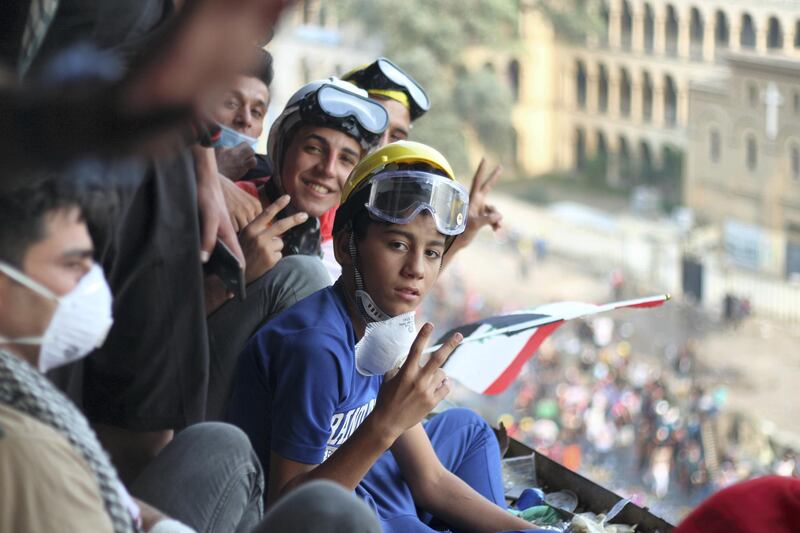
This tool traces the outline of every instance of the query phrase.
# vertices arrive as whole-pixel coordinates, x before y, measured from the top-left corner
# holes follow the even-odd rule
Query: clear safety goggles
[[[379,70],[390,82],[405,89],[415,104],[424,112],[428,111],[430,107],[430,102],[428,96],[422,88],[416,81],[386,58],[381,58],[376,61]]]
[[[326,84],[314,92],[306,96],[301,106],[301,113],[308,114],[319,117],[321,115],[331,118],[333,122],[344,122],[349,119],[354,119],[364,132],[374,135],[381,135],[388,125],[388,115],[383,106],[367,98],[354,94],[336,86]]]
[[[369,199],[366,205],[367,210],[374,216],[384,221],[396,224],[408,224],[423,210],[428,210],[433,217],[438,231],[445,235],[456,235],[462,233],[466,226],[468,207],[468,191],[456,181],[444,176],[421,171],[399,170],[382,174],[372,179]]]

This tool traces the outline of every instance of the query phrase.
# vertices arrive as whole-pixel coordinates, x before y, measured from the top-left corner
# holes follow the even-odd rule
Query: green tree
[[[497,74],[484,69],[470,72],[464,62],[464,51],[473,46],[485,47],[491,51],[514,50],[519,38],[517,31],[519,11],[518,0],[408,0],[404,2],[385,0],[336,0],[339,12],[350,20],[359,20],[372,36],[380,35],[384,46],[384,54],[410,73],[423,85],[431,98],[432,109],[414,125],[413,139],[431,144],[441,150],[462,175],[470,171],[468,163],[465,131],[474,131],[481,143],[497,157],[511,163],[511,112],[513,100],[505,73]]]
[[[606,30],[602,12],[604,4],[598,0],[536,0],[532,4],[546,16],[555,29],[560,39],[572,42],[583,42],[589,34],[599,36]]]

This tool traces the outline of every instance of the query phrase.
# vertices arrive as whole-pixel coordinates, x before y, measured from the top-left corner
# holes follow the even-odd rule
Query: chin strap
[[[353,231],[351,230],[348,245],[348,250],[353,264],[355,284],[356,289],[355,296],[356,306],[361,317],[365,324],[369,324],[375,322],[380,322],[388,320],[392,317],[380,309],[365,289],[362,276],[358,267],[358,252]]]

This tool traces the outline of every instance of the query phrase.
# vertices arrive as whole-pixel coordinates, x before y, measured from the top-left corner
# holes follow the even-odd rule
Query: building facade
[[[723,78],[692,85],[690,89],[690,126],[688,130],[689,148],[686,177],[686,203],[709,223],[719,227],[724,259],[730,264],[772,275],[791,278],[800,275],[800,59],[778,55],[767,57],[752,53],[738,53],[727,56],[728,70]]]
[[[377,39],[366,36],[362,28],[344,23],[338,13],[334,3],[321,0],[300,0],[294,4],[290,11],[282,17],[278,30],[267,48],[273,55],[276,75],[271,90],[272,99],[266,123],[271,123],[284,107],[290,96],[305,83],[331,76],[339,76],[357,66],[371,62],[379,55],[380,45]],[[268,127],[260,140],[266,142]]]
[[[595,5],[603,27],[599,35],[577,42],[562,38],[548,18],[532,5],[523,9],[521,27],[524,44],[519,63],[519,97],[513,118],[517,136],[518,166],[525,174],[534,175],[584,166],[588,159],[598,157],[607,163],[608,181],[637,180],[660,167],[667,146],[686,152],[688,139],[689,91],[691,82],[724,76],[726,53],[744,51],[759,57],[800,57],[800,2],[769,0],[756,3],[739,0],[720,1],[698,0],[609,0]]]

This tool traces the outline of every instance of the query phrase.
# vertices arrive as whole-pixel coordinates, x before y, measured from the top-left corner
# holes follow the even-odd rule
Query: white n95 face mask
[[[60,297],[42,285],[10,265],[0,262],[0,270],[14,280],[40,295],[57,302],[57,307],[43,335],[39,337],[26,337],[11,339],[0,336],[0,343],[9,343],[33,345],[41,345],[38,367],[41,373],[67,364],[85,356],[94,349],[102,346],[113,322],[112,313],[112,294],[101,268],[96,264],[83,276],[73,290]]]
[[[366,376],[382,375],[389,371],[402,366],[416,337],[415,312],[409,312],[381,321],[367,323],[363,338],[355,345],[355,356],[356,368],[359,373]]]

